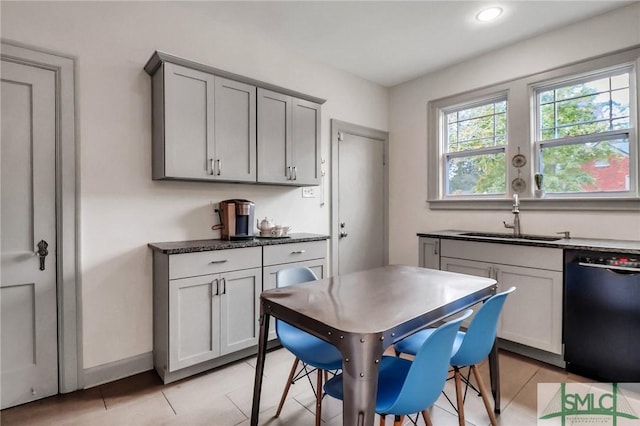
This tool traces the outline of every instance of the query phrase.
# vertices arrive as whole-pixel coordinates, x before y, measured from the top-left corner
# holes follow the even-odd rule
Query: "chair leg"
[[[321,424],[321,408],[323,392],[323,375],[324,371],[318,368],[317,371],[317,376],[316,399],[316,410],[315,414],[316,418],[315,425],[320,426]]]
[[[491,422],[491,426],[497,426],[497,421],[493,409],[489,400],[487,391],[478,369],[476,365],[472,365],[471,368],[479,388],[483,401]]]
[[[422,411],[423,420],[424,420],[426,426],[433,426],[433,424],[431,420],[430,415],[427,409],[426,409]]]
[[[404,420],[404,415],[401,416],[397,415],[395,416],[394,417],[394,426],[402,426],[402,424]]]
[[[295,359],[285,386],[278,408],[276,412],[275,417],[279,417],[289,390],[298,365],[300,360],[296,357]]]
[[[464,401],[462,393],[461,384],[461,374],[458,367],[454,367],[454,375],[456,391],[457,409],[458,412],[459,426],[465,426],[464,411]]]

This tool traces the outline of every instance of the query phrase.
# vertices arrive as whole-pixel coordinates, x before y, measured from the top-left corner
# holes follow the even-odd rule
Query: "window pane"
[[[629,116],[629,90],[616,90],[611,93],[611,102],[612,100],[611,109],[611,113],[614,118],[625,117]]]
[[[538,91],[538,107],[539,125],[538,134],[541,141],[570,136],[579,136],[600,133],[622,128],[629,120],[618,120],[629,117],[630,95],[628,84],[629,80],[629,72],[620,75],[601,78],[590,81],[549,90]]]
[[[447,161],[447,195],[451,196],[462,195],[504,194],[506,189],[506,171],[505,152],[458,158],[449,158]]]
[[[552,103],[555,99],[554,98],[554,92],[555,91],[551,90],[549,91],[541,92],[539,96],[540,98],[540,104]]]
[[[611,85],[612,90],[623,88],[628,88],[629,86],[629,75],[630,74],[626,73],[625,74],[614,76],[611,79]]]
[[[615,140],[592,143],[576,144],[545,148],[541,150],[541,172],[544,176],[544,190],[548,193],[581,193],[615,191],[629,191],[629,140],[625,138]]]
[[[490,104],[484,105],[468,109],[462,110],[458,112],[458,120],[464,120],[494,114],[494,104],[492,103]]]

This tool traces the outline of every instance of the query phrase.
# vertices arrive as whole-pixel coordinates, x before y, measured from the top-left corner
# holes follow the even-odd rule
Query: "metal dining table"
[[[395,342],[490,297],[496,293],[496,281],[492,279],[416,267],[393,265],[332,277],[303,284],[264,291],[260,298],[260,328],[251,420],[251,425],[257,426],[269,328],[269,318],[273,316],[331,343],[339,349],[343,358],[344,391],[343,408],[343,425],[356,426],[372,426],[374,422],[379,363],[384,351]],[[490,363],[491,387],[497,413],[500,406],[499,377],[496,344],[488,358]]]

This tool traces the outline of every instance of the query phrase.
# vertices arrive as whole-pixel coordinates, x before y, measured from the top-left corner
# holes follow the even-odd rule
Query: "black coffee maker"
[[[221,200],[218,212],[220,217],[221,225],[221,238],[228,240],[246,240],[254,238],[254,214],[255,204],[249,200],[237,199]]]

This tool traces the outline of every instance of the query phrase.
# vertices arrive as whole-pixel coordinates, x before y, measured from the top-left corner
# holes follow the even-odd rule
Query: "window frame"
[[[507,92],[502,92],[491,96],[445,108],[440,110],[440,123],[442,135],[440,141],[441,145],[440,148],[442,160],[440,175],[442,182],[442,197],[448,199],[458,199],[468,197],[478,197],[489,198],[503,195],[499,193],[488,194],[454,195],[448,194],[449,179],[447,177],[449,169],[447,165],[449,160],[457,158],[465,158],[500,153],[504,153],[505,159],[505,194],[507,191],[507,179],[506,172],[507,150],[509,138],[508,123],[508,119],[509,101]],[[476,148],[467,150],[451,152],[448,151],[448,124],[447,115],[452,113],[505,101],[505,119],[506,125],[504,137],[505,139],[505,144],[501,146],[495,146]],[[494,133],[493,137],[495,140],[496,136]]]
[[[514,193],[511,183],[517,177],[522,177],[526,183],[526,191],[519,194],[521,202],[525,208],[533,210],[634,211],[640,210],[640,151],[638,135],[638,126],[640,119],[638,92],[640,85],[640,45],[630,48],[470,91],[429,101],[427,107],[427,202],[431,210],[490,210],[501,209],[510,204]],[[534,198],[533,176],[539,168],[539,145],[537,139],[538,126],[536,115],[537,102],[535,89],[541,87],[549,88],[555,83],[563,87],[574,81],[629,66],[630,116],[630,129],[613,132],[628,134],[630,147],[629,158],[630,168],[629,191],[620,192],[566,193],[549,195],[542,198]],[[446,196],[445,187],[446,158],[444,154],[444,128],[445,112],[454,110],[461,106],[485,103],[490,100],[499,98],[506,94],[507,105],[506,193],[498,195],[464,195]],[[509,161],[519,152],[527,157],[527,164],[519,170]]]
[[[638,70],[634,62],[627,62],[602,69],[595,70],[578,75],[564,76],[551,80],[530,85],[530,95],[532,104],[531,115],[532,128],[531,137],[533,149],[534,172],[540,170],[541,154],[543,147],[554,147],[588,143],[594,141],[614,140],[624,135],[629,139],[629,191],[601,191],[570,193],[547,193],[546,198],[582,198],[603,200],[617,198],[632,198],[638,195],[638,164],[637,160],[634,167],[633,158],[637,158],[637,134],[638,118],[637,101],[638,93],[635,83]],[[569,137],[543,140],[539,139],[540,122],[541,118],[539,113],[538,94],[543,91],[556,89],[596,79],[600,77],[609,77],[619,71],[625,71],[629,73],[629,128]]]

